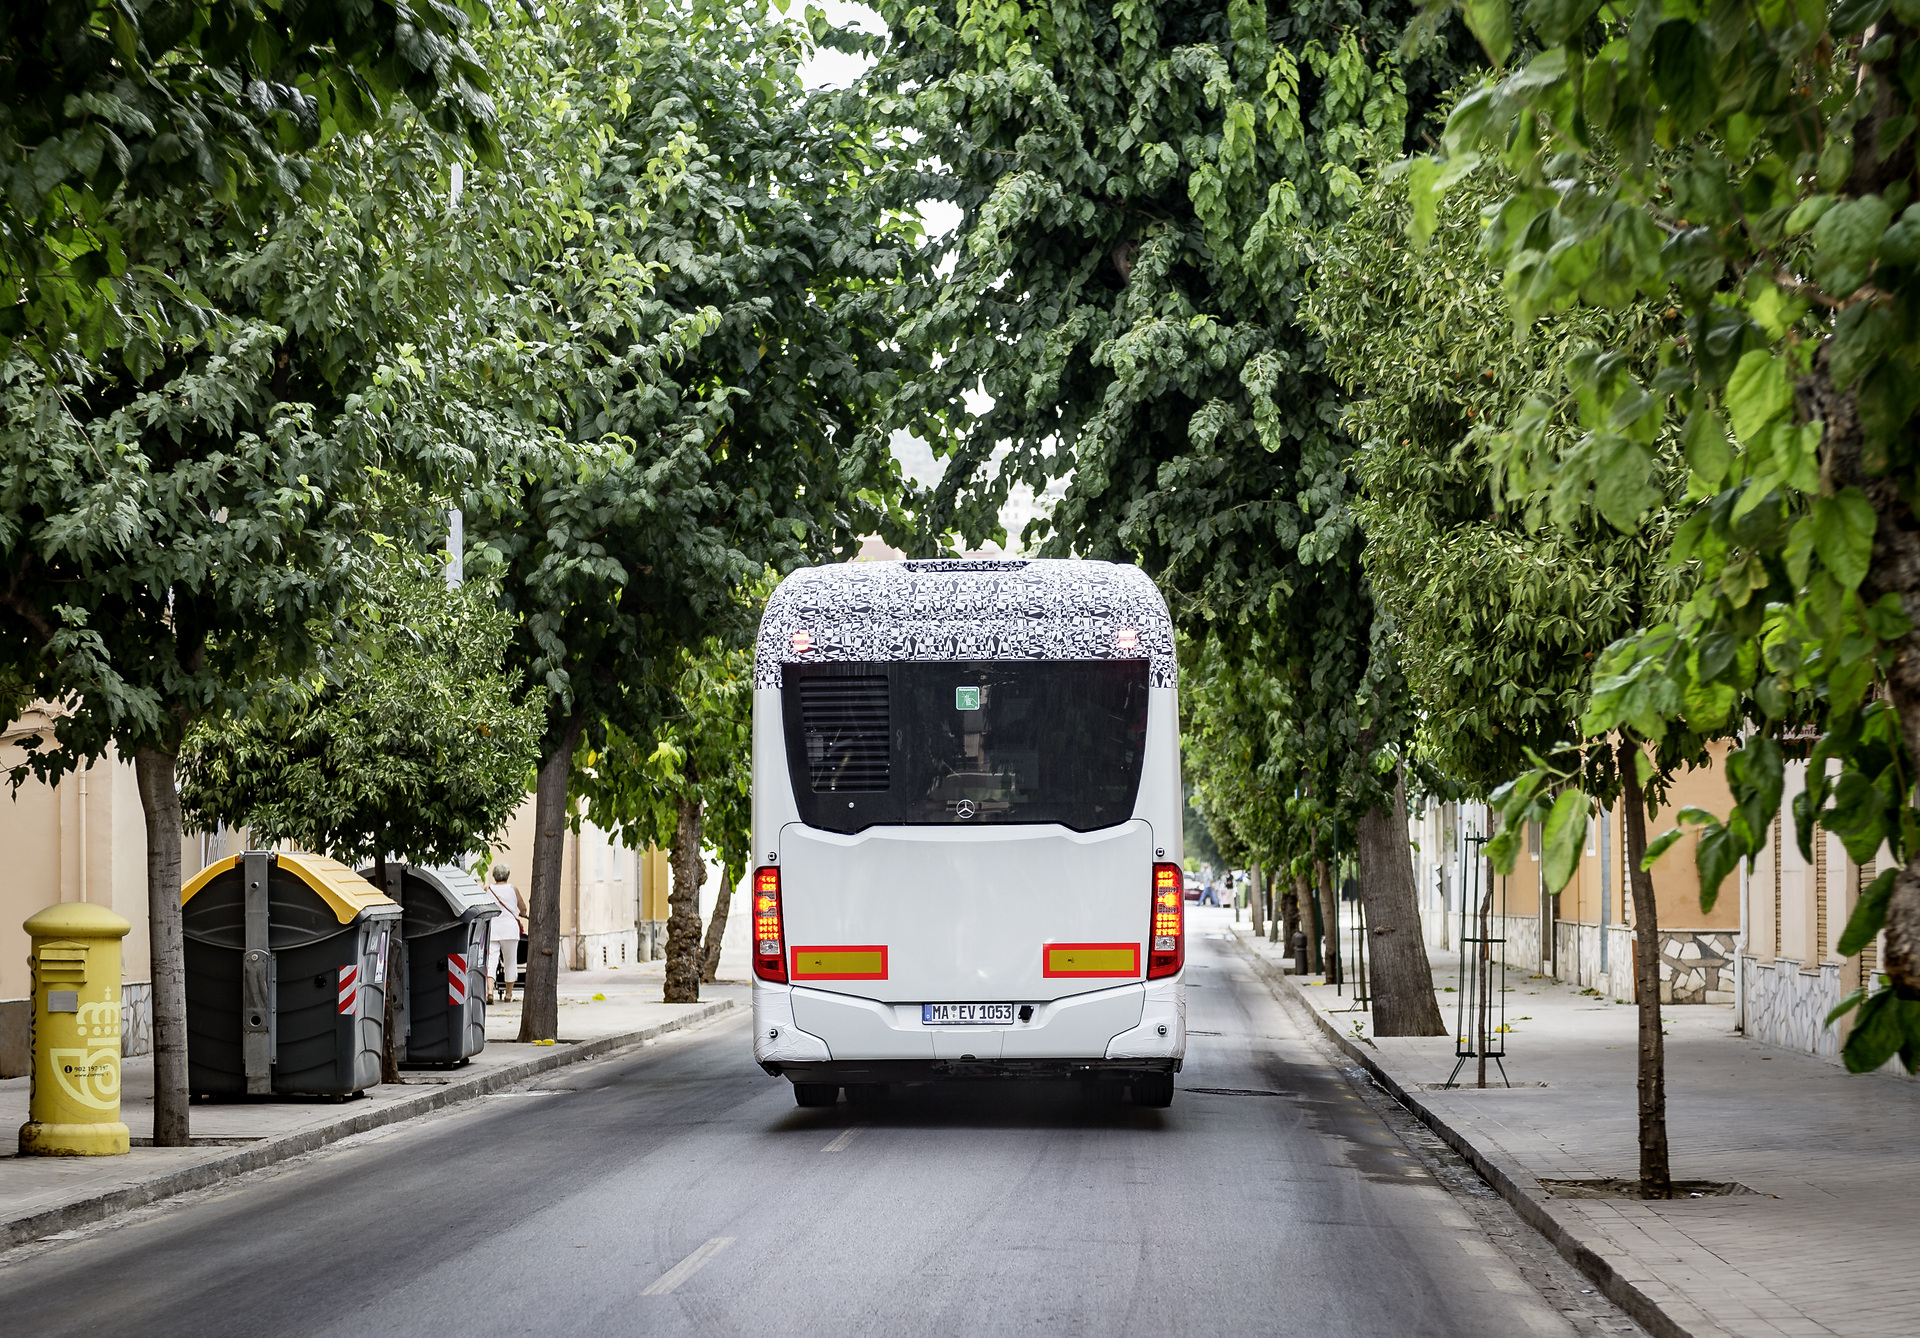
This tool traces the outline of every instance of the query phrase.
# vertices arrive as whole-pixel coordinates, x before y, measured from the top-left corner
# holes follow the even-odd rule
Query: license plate
[[[979,1024],[1005,1025],[1014,1023],[1015,1004],[1009,1003],[923,1003],[923,1025]]]

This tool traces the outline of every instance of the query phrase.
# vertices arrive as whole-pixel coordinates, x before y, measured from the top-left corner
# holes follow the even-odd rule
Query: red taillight
[[[1153,890],[1150,945],[1147,979],[1161,978],[1177,974],[1184,965],[1184,908],[1181,870],[1177,864],[1157,862],[1153,867]]]
[[[762,867],[755,870],[753,882],[754,971],[757,977],[763,980],[785,983],[787,978],[781,905],[779,869],[772,867]]]

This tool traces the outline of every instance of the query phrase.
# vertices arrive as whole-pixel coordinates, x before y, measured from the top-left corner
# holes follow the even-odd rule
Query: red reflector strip
[[[1043,976],[1049,978],[1119,978],[1138,979],[1140,972],[1140,945],[1136,943],[1079,943],[1075,944],[1048,944],[1043,947]]]
[[[888,978],[888,948],[884,945],[850,945],[846,946],[795,946],[791,953],[791,972],[793,980],[848,979],[866,979],[883,980]]]
[[[343,966],[338,971],[337,1012],[342,1015],[354,1013],[358,997],[358,966]]]
[[[448,965],[448,998],[449,1006],[456,1007],[463,1005],[467,997],[467,959],[461,954],[449,954],[447,961]]]

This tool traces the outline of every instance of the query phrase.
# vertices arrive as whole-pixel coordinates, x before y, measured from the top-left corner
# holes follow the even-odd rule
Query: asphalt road
[[[408,1335],[480,1338],[509,1334],[1216,1335],[1221,1334],[1532,1336],[1635,1332],[1477,1182],[1406,1130],[1406,1118],[1339,1068],[1335,1051],[1307,1037],[1225,940],[1197,931],[1190,950],[1190,1050],[1170,1111],[1090,1103],[1068,1087],[988,1085],[914,1091],[881,1108],[805,1110],[751,1062],[745,1018],[550,1077],[536,1090],[497,1095],[60,1240],[0,1255],[0,1330],[12,1335]]]

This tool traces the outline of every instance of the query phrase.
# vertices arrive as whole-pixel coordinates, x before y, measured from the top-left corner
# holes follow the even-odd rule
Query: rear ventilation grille
[[[873,676],[809,679],[800,684],[803,729],[811,787],[817,792],[885,792],[890,787],[890,703],[887,677]]]

